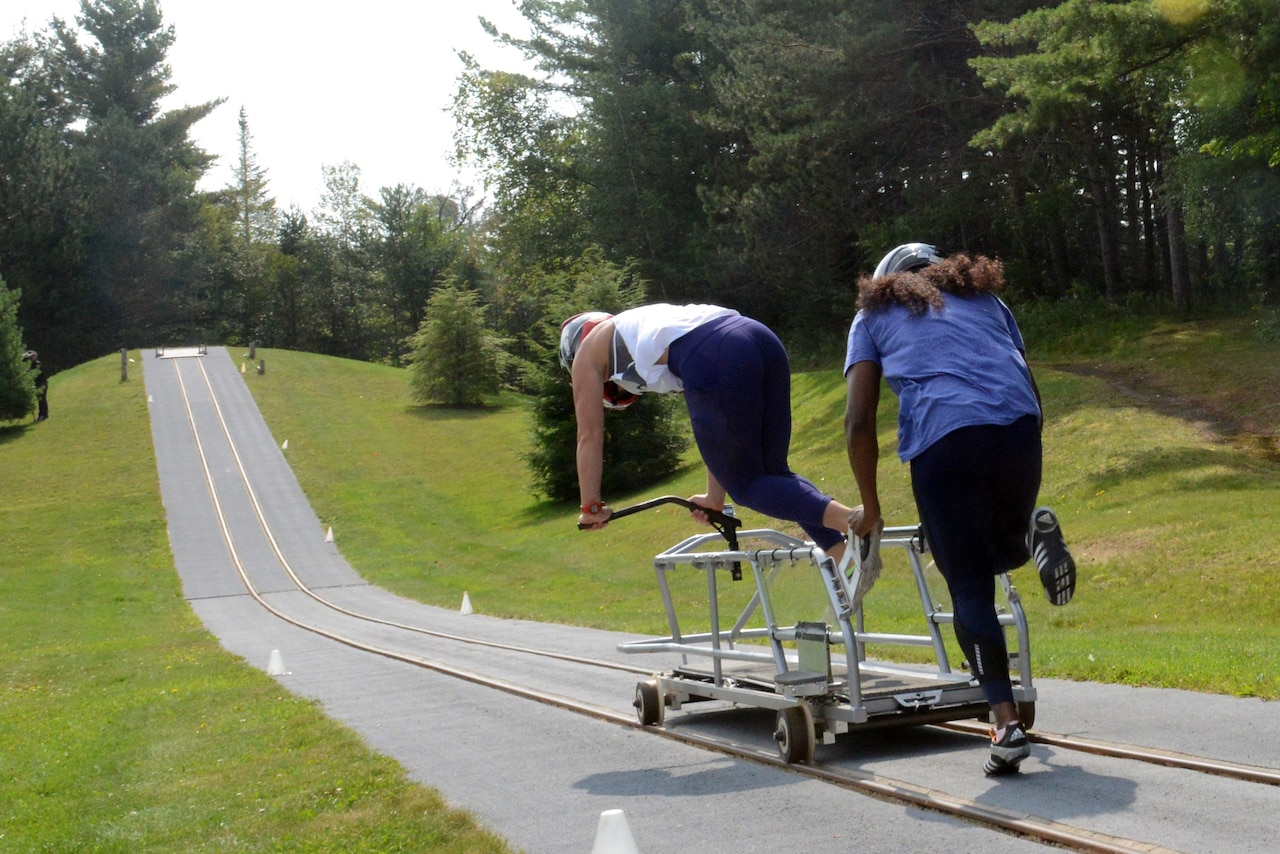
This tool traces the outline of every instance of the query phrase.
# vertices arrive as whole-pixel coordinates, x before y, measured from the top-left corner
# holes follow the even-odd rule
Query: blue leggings
[[[823,513],[831,499],[789,468],[788,457],[791,430],[790,369],[784,346],[770,329],[749,317],[731,316],[707,323],[670,344],[667,366],[681,381],[696,443],[706,466],[735,502],[765,515],[798,523],[812,541],[825,550],[844,540],[843,533],[822,526]]]
[[[989,704],[1012,701],[1006,644],[994,604],[996,576],[1026,563],[1030,558],[1028,531],[1041,479],[1041,440],[1036,416],[1026,416],[1009,425],[983,425],[960,428],[947,434],[910,462],[913,491],[930,550],[951,594],[955,618],[954,631]]]

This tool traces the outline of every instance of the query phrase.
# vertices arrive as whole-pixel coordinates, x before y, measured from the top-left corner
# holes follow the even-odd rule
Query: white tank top
[[[736,310],[705,304],[679,305],[657,303],[623,311],[613,317],[614,333],[609,362],[609,379],[631,393],[655,392],[660,393],[683,391],[683,384],[665,365],[657,363],[672,342],[708,322],[719,318],[739,315]]]

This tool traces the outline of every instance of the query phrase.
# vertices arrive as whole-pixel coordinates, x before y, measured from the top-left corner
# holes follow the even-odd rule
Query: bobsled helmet
[[[566,370],[570,370],[574,359],[582,341],[597,324],[612,317],[609,313],[595,311],[581,313],[571,317],[562,324],[559,351],[560,362]],[[603,389],[603,404],[606,409],[621,410],[630,406],[638,399],[637,395],[622,388],[612,381],[605,381]]]
[[[932,264],[942,260],[942,256],[938,252],[935,246],[923,243],[907,243],[894,248],[881,259],[874,272],[873,278],[877,278],[894,273],[918,269]]]
[[[576,314],[562,323],[559,350],[559,360],[565,370],[571,370],[572,363],[582,341],[597,324],[612,317],[609,313],[595,311]]]

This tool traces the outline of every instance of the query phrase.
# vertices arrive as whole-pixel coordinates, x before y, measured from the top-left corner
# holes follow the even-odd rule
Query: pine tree
[[[411,351],[408,355],[413,399],[420,403],[438,402],[457,407],[483,404],[485,396],[498,391],[497,341],[484,327],[483,308],[478,305],[478,294],[450,281],[438,289],[428,301],[426,315],[418,331],[410,340]]]
[[[231,188],[236,201],[238,235],[244,247],[271,242],[275,236],[277,220],[275,201],[268,193],[267,170],[258,165],[256,155],[252,147],[252,138],[245,109],[242,105],[238,117],[238,156],[233,174],[234,182]]]
[[[22,332],[17,320],[19,293],[10,290],[0,277],[0,422],[23,418],[36,409],[36,397],[29,366],[22,358],[25,348],[22,341]]]

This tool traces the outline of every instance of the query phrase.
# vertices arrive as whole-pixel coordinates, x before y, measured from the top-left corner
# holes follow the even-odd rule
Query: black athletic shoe
[[[1067,604],[1073,596],[1076,580],[1076,568],[1074,560],[1068,550],[1056,516],[1052,510],[1046,507],[1035,509],[1032,517],[1031,534],[1032,554],[1039,571],[1040,579],[1050,602],[1059,606]]]
[[[1030,755],[1029,742],[1021,722],[1013,722],[999,732],[992,731],[992,743],[989,756],[984,765],[984,773],[988,776],[998,776],[1017,773],[1021,762]]]

